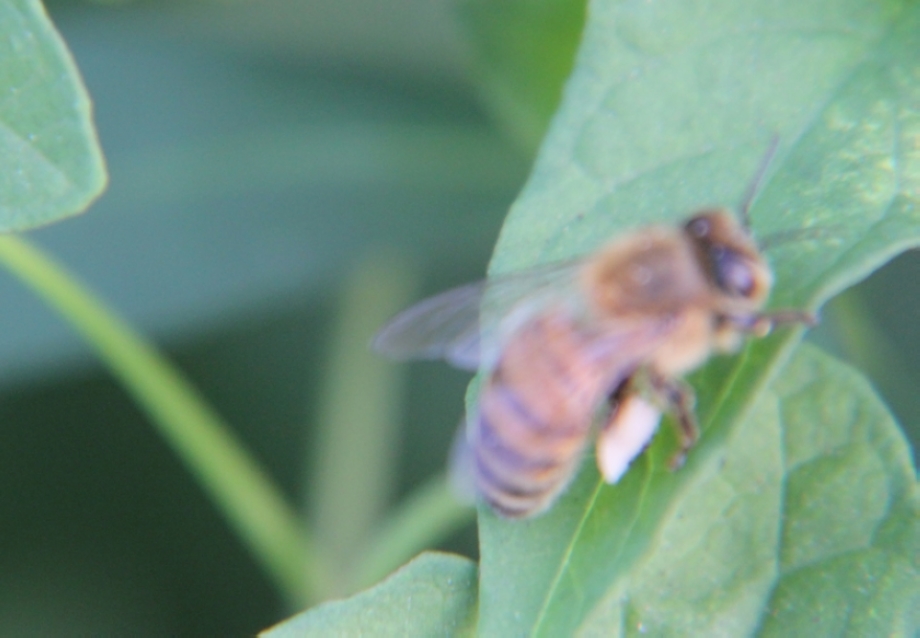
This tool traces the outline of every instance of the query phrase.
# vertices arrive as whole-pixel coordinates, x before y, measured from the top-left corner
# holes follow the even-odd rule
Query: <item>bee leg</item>
[[[661,415],[660,408],[643,398],[630,377],[614,390],[608,397],[609,411],[606,421],[599,434],[595,449],[598,468],[605,481],[610,484],[618,482],[634,459],[647,447],[657,428]]]
[[[631,389],[632,381],[631,377],[624,381],[612,392],[607,396],[607,405],[608,413],[605,422],[605,427],[609,427],[610,423],[614,418],[618,410],[626,396],[634,391]]]
[[[653,389],[667,404],[670,410],[675,415],[680,443],[679,450],[670,458],[669,467],[672,471],[681,468],[686,460],[687,453],[695,444],[699,437],[699,429],[693,409],[695,401],[695,397],[691,388],[685,384],[675,379],[668,379],[658,375],[650,375],[650,379]]]
[[[731,318],[730,321],[740,329],[756,336],[763,337],[770,333],[775,326],[786,324],[803,324],[810,327],[817,325],[818,319],[815,314],[805,311],[793,309],[783,309],[754,315],[744,318]]]

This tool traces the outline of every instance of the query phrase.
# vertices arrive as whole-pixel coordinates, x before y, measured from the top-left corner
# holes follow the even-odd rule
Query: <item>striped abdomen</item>
[[[622,361],[615,356],[598,356],[597,340],[586,336],[569,319],[559,315],[547,315],[536,318],[516,332],[506,346],[496,368],[481,391],[477,414],[470,433],[472,470],[479,495],[499,514],[514,518],[531,516],[545,510],[566,486],[578,467],[591,430],[592,417],[600,402],[631,370],[631,360]]]

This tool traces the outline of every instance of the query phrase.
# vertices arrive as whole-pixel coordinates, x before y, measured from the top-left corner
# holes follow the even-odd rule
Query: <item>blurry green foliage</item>
[[[459,4],[467,36],[473,47],[476,74],[483,100],[504,128],[526,149],[537,149],[562,96],[562,88],[572,69],[585,20],[585,0],[462,0]]]
[[[674,437],[665,431],[618,486],[605,486],[590,463],[551,513],[530,522],[509,522],[480,510],[481,564],[441,555],[423,555],[371,590],[345,601],[323,605],[273,629],[268,635],[359,634],[371,627],[380,635],[422,631],[492,635],[601,635],[748,634],[783,635],[814,630],[828,634],[915,633],[919,625],[918,492],[907,444],[887,411],[860,375],[811,347],[792,353],[800,334],[785,330],[693,375],[705,435],[680,473],[665,470]],[[760,237],[800,229],[828,229],[809,238],[770,248],[777,279],[772,305],[815,308],[920,240],[920,11],[916,3],[825,0],[820,3],[596,2],[591,3],[576,66],[531,176],[504,226],[490,269],[499,273],[588,252],[612,234],[655,221],[675,222],[701,204],[737,202],[771,136],[780,135],[780,153],[751,215]],[[368,582],[465,520],[469,514],[449,500],[438,478],[382,519],[394,472],[389,458],[373,456],[380,438],[362,438],[362,427],[393,435],[397,378],[360,363],[355,341],[404,297],[412,277],[374,263],[358,275],[341,312],[341,333],[330,353],[322,423],[331,429],[318,450],[317,523],[303,530],[303,544],[292,538],[300,522],[274,485],[258,483],[259,470],[241,449],[240,466],[216,460],[201,443],[182,442],[208,408],[143,342],[132,344],[104,307],[93,307],[89,337],[171,440],[291,601],[347,593]],[[36,4],[9,4],[4,41],[21,55],[6,55],[0,83],[23,96],[2,101],[10,184],[1,189],[7,228],[24,228],[78,211],[99,192],[105,177],[79,78]],[[536,146],[562,93],[584,19],[582,4],[536,0],[493,3],[469,1],[463,7],[487,103],[524,146]],[[50,297],[79,304],[93,297],[63,275]],[[244,503],[265,488],[273,514]],[[357,376],[369,400],[357,407],[348,400]],[[346,466],[360,442],[367,444],[355,469]],[[124,363],[135,346],[148,367]],[[279,533],[255,538],[246,532],[264,525]],[[373,480],[373,493],[348,493]],[[15,254],[16,242],[4,242],[5,255]],[[321,529],[317,547],[307,529]],[[358,478],[343,486],[342,472]],[[210,428],[230,430],[215,419]]]

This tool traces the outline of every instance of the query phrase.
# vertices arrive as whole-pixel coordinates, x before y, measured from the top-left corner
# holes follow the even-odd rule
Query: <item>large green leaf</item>
[[[755,232],[762,237],[806,229],[797,238],[769,249],[777,280],[771,305],[813,308],[920,239],[920,4],[848,0],[753,2],[665,0],[660,2],[598,0],[590,5],[586,30],[574,73],[529,182],[507,218],[492,264],[492,272],[503,272],[588,252],[613,234],[654,221],[674,223],[702,205],[738,203],[773,135],[780,137],[780,149],[752,213]],[[628,606],[636,578],[660,552],[668,521],[691,505],[692,488],[723,464],[734,464],[760,449],[759,437],[740,437],[748,424],[768,418],[750,411],[798,339],[797,331],[786,330],[750,345],[740,356],[715,360],[693,378],[704,435],[681,472],[671,473],[664,467],[675,441],[667,429],[618,486],[605,486],[589,463],[561,501],[545,516],[526,522],[505,522],[484,509],[480,517],[481,562],[480,632],[484,635],[568,635],[580,628],[606,634],[638,626],[648,608]],[[758,536],[779,527],[780,510],[769,507],[768,481],[783,477],[782,466],[763,469],[763,490],[737,485],[756,494],[750,507],[770,510],[770,522],[720,531],[715,547],[746,546],[758,552],[735,551],[718,569],[747,583],[743,592],[728,584],[723,595],[736,596],[748,615],[739,626],[756,627],[774,578],[761,563],[778,560],[776,552],[763,558]],[[775,597],[776,623],[794,618],[786,592],[797,576],[782,578]],[[709,495],[725,508],[742,506],[728,477],[724,488]],[[866,511],[847,509],[844,526],[863,526]],[[704,574],[711,556],[703,553],[690,570]],[[859,589],[837,594],[840,604],[853,604]],[[906,458],[904,440],[894,438],[899,457]],[[670,619],[655,624],[682,626],[676,611]],[[629,612],[615,615],[616,600]],[[686,532],[691,537],[705,532],[696,527]]]
[[[0,232],[30,228],[82,211],[103,189],[106,179],[104,164],[91,119],[91,105],[73,61],[38,0],[7,0],[0,5],[0,111]]]
[[[638,560],[628,575],[614,583],[578,622],[583,634],[618,635],[687,636],[797,635],[836,636],[910,635],[920,624],[920,494],[902,433],[866,381],[859,374],[810,346],[803,347],[768,390],[762,393],[749,417],[738,424],[716,459],[682,486],[680,496],[664,515],[654,538],[655,549]]]
[[[903,435],[864,379],[817,351],[805,348],[774,384],[774,391],[762,398],[759,413],[773,408],[782,424],[783,468],[781,530],[778,554],[778,579],[760,619],[763,635],[790,636],[789,628],[809,628],[813,635],[915,635],[920,626],[920,492]]]
[[[471,633],[475,622],[477,570],[475,564],[467,559],[447,554],[425,553],[396,572],[385,581],[361,594],[345,600],[326,603],[286,621],[262,633],[263,638],[289,638],[337,636],[342,638],[365,636],[393,637],[418,636],[457,636]]]

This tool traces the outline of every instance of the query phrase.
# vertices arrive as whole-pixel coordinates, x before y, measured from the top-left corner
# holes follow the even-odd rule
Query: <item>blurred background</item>
[[[271,0],[267,2],[94,4],[54,1],[48,9],[76,59],[95,104],[97,125],[110,170],[110,188],[86,214],[29,234],[162,346],[226,419],[294,502],[324,521],[336,519],[334,489],[314,485],[330,425],[343,415],[330,395],[345,393],[368,414],[385,413],[379,458],[384,485],[373,485],[370,520],[442,468],[461,413],[467,376],[436,363],[394,367],[363,352],[378,321],[411,299],[482,276],[505,212],[525,180],[533,154],[569,66],[583,15],[582,3],[556,1],[458,2],[454,0]],[[38,635],[250,635],[292,612],[172,451],[69,327],[5,273],[0,273],[0,414],[5,438],[0,450],[0,634]],[[831,307],[815,339],[866,369],[917,442],[918,295],[903,293],[920,279],[920,259],[913,253],[899,259]],[[369,399],[353,366],[375,367],[394,400]],[[475,534],[471,524],[442,545],[475,557]],[[337,478],[362,475],[346,466]]]

